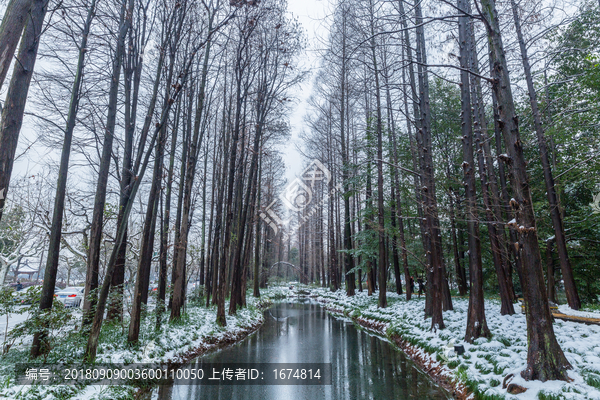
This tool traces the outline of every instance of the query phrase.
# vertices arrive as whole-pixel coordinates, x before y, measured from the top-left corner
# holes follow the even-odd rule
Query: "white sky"
[[[328,28],[325,19],[330,8],[330,0],[288,0],[288,11],[299,20],[305,30],[308,41],[306,52],[302,58],[301,65],[302,68],[310,68],[312,72],[311,76],[299,87],[294,94],[298,102],[294,107],[294,111],[290,116],[291,132],[292,136],[290,140],[283,149],[286,166],[286,177],[289,183],[298,175],[302,172],[302,163],[303,159],[299,152],[295,149],[302,144],[299,135],[304,130],[304,117],[306,113],[307,100],[311,93],[312,83],[318,64],[318,55],[317,51],[321,43],[322,39],[326,38]]]
[[[310,69],[312,72],[308,79],[291,94],[298,101],[293,107],[293,111],[290,116],[291,132],[291,138],[282,148],[286,165],[285,177],[289,183],[301,173],[303,158],[295,148],[302,145],[299,135],[304,130],[304,117],[306,113],[307,100],[310,95],[312,87],[312,81],[318,65],[318,48],[327,35],[328,29],[325,19],[330,9],[331,0],[288,0],[288,10],[292,16],[298,19],[305,31],[307,38],[307,49],[300,61],[300,69]],[[49,158],[55,158],[57,163],[60,152],[59,150],[54,151],[43,146],[32,146],[27,152],[27,156],[16,161],[13,170],[13,176],[37,174]],[[21,154],[37,136],[37,129],[33,126],[30,118],[25,118],[21,132],[17,154]],[[36,69],[44,66],[43,60],[37,60]],[[2,97],[5,97],[5,90],[2,90]],[[0,7],[2,12],[4,7]]]

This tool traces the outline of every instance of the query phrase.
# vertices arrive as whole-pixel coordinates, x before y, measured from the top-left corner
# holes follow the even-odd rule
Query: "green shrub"
[[[589,385],[597,388],[600,389],[600,375],[593,373],[588,373],[584,378],[585,382]]]
[[[564,399],[564,397],[558,394],[553,393],[549,393],[542,390],[538,394],[538,400],[559,400]]]

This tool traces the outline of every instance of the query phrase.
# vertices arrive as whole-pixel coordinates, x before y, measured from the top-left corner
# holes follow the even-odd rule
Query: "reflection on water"
[[[265,323],[255,334],[235,346],[201,357],[202,362],[245,363],[332,363],[332,386],[295,386],[290,385],[270,386],[225,386],[185,385],[162,386],[155,391],[153,398],[161,400],[196,399],[237,399],[265,400],[292,399],[443,399],[450,398],[431,382],[429,378],[418,370],[404,354],[394,350],[390,344],[357,328],[350,322],[332,318],[319,304],[309,303],[278,304],[265,312]]]

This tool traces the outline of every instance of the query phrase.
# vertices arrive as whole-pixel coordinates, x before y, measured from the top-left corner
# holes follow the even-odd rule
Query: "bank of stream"
[[[384,339],[357,327],[351,320],[333,317],[319,304],[311,300],[301,300],[293,302],[281,302],[264,311],[264,323],[255,333],[235,345],[203,355],[182,368],[197,369],[207,363],[224,363],[248,366],[254,363],[331,363],[331,385],[207,385],[200,381],[192,383],[175,380],[172,384],[158,387],[153,391],[152,398],[161,400],[174,399],[342,399],[447,399],[452,397],[436,384],[404,353],[396,350],[394,346]]]

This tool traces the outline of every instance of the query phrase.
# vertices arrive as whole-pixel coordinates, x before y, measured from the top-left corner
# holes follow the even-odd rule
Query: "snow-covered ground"
[[[586,311],[574,310],[570,308],[567,304],[563,304],[558,306],[558,311],[566,315],[568,315],[587,318],[595,318],[600,319],[600,312],[596,311]]]
[[[500,316],[500,305],[498,301],[486,300],[485,307],[487,324],[494,336],[489,340],[481,338],[472,344],[464,342],[468,303],[468,299],[453,298],[454,311],[444,312],[445,329],[434,332],[430,330],[431,320],[424,318],[424,298],[405,301],[405,297],[388,292],[389,308],[377,309],[377,294],[370,297],[364,292],[348,298],[342,290],[334,293],[323,289],[317,289],[312,291],[319,301],[329,302],[328,307],[343,310],[347,316],[385,323],[386,334],[397,334],[444,364],[450,374],[488,398],[524,399],[600,399],[600,326],[556,320],[554,326],[557,339],[573,368],[568,373],[573,382],[553,381],[525,381],[519,374],[526,367],[527,349],[526,321],[524,315],[519,312],[511,316]],[[506,389],[502,389],[503,379],[511,373],[514,377],[511,382],[527,388],[527,392],[517,395],[508,394]],[[465,355],[452,357],[447,351],[447,345],[452,341],[465,346]]]
[[[5,332],[8,332],[18,324],[26,321],[29,315],[26,311],[22,313],[14,313],[9,315],[8,322],[8,331],[7,328],[7,320],[6,315],[0,316],[0,343],[4,342],[5,338]],[[26,306],[22,306],[18,308],[27,308]]]
[[[164,321],[159,332],[154,330],[156,316],[151,312],[141,327],[140,333],[139,346],[129,346],[126,339],[128,323],[104,328],[98,348],[96,363],[147,363],[186,362],[191,357],[218,345],[222,341],[234,341],[242,338],[263,320],[263,308],[270,303],[269,296],[270,291],[264,291],[262,298],[247,297],[248,307],[242,309],[234,316],[227,315],[227,326],[219,327],[216,322],[216,307],[205,308],[200,306],[188,305],[187,312],[179,323],[167,324],[168,312],[164,316]],[[84,387],[75,385],[39,386],[19,386],[7,381],[15,362],[27,362],[31,337],[25,337],[21,342],[15,343],[7,355],[0,355],[0,399],[9,399],[44,400],[73,398],[83,400],[125,398],[130,398],[132,387],[103,386],[97,385]],[[85,342],[73,334],[68,338],[60,339],[50,353],[46,362],[51,363],[70,363],[82,360]],[[17,320],[11,319],[9,328],[13,327]]]
[[[388,292],[389,308],[377,309],[377,295],[369,297],[364,292],[348,298],[343,291],[333,293],[325,289],[313,289],[311,294],[331,308],[343,311],[348,316],[382,324],[388,335],[396,334],[420,349],[419,353],[443,364],[444,371],[478,392],[482,398],[527,400],[562,399],[600,399],[600,326],[557,320],[554,325],[557,339],[574,369],[568,372],[573,382],[554,381],[550,382],[524,381],[519,374],[526,366],[527,346],[525,317],[520,313],[510,316],[500,316],[500,303],[492,300],[486,300],[486,319],[493,336],[490,340],[478,339],[475,344],[464,343],[468,299],[453,299],[454,311],[443,312],[446,329],[435,332],[430,331],[430,319],[423,318],[424,298],[405,301],[405,297]],[[236,336],[262,320],[261,302],[283,298],[294,293],[286,288],[274,288],[264,292],[260,301],[248,296],[249,308],[240,310],[237,316],[227,316],[227,327],[216,326],[216,308],[189,307],[187,319],[180,324],[164,324],[159,334],[153,332],[154,319],[142,327],[139,348],[129,348],[124,339],[125,332],[120,328],[106,331],[98,349],[97,361],[104,363],[158,362],[183,360],[186,354],[201,348],[209,348],[220,339]],[[128,387],[89,386],[82,388],[75,385],[34,389],[30,386],[10,386],[0,389],[0,399],[37,399],[74,398],[84,400],[116,398],[119,390],[126,398]],[[50,362],[63,362],[82,358],[83,346],[65,347],[64,355],[55,355]],[[512,395],[502,388],[503,379],[510,374],[515,375],[511,382],[528,388],[524,394]],[[466,351],[464,355],[456,356],[448,352],[448,343],[464,344]],[[25,355],[27,342],[20,351]],[[8,359],[1,357],[0,367]],[[11,318],[9,328],[17,322]]]

